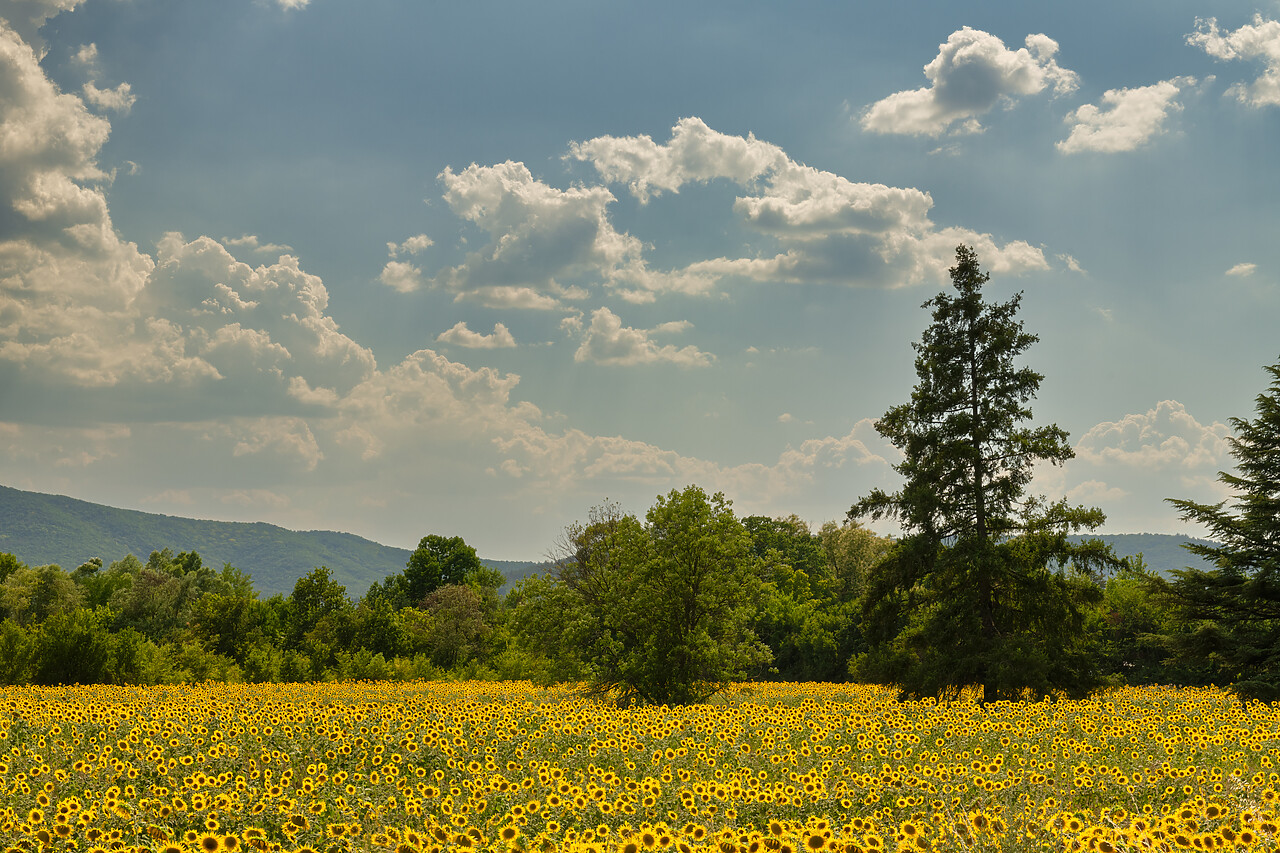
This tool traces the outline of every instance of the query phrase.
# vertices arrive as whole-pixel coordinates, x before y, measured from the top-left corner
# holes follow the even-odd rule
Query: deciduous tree
[[[757,670],[770,660],[769,650],[750,629],[761,584],[759,559],[751,551],[751,538],[722,494],[708,496],[700,487],[692,486],[659,497],[643,522],[610,503],[593,510],[587,524],[572,524],[566,531],[552,584],[541,592],[556,601],[564,615],[559,641],[572,646],[586,667],[592,687],[599,692],[618,691],[622,697],[657,704],[683,704],[703,701],[721,690],[730,681]],[[530,601],[525,609],[538,609]]]

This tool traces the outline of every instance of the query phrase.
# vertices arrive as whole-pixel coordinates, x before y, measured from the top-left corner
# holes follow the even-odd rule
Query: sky
[[[1108,532],[1194,532],[1163,499],[1223,500],[1231,417],[1249,418],[1280,344],[1280,2],[1162,0],[1121,4],[745,2],[422,2],[418,0],[0,0],[0,484],[163,514],[345,531],[404,548],[429,534],[461,535],[487,559],[541,560],[567,525],[608,499],[641,516],[661,493],[694,484],[732,499],[736,512],[836,522],[870,488],[896,489],[898,452],[875,432],[875,419],[912,393],[914,350],[961,242],[976,249],[993,302],[1023,293],[1019,317],[1039,339],[1022,360],[1044,376],[1031,421],[1067,429],[1076,458],[1037,470],[1033,492],[1103,509]]]

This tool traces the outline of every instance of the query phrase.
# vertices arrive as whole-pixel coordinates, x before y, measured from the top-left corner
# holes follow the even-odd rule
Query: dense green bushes
[[[393,576],[355,602],[324,566],[299,579],[290,595],[259,598],[247,573],[228,565],[217,571],[203,565],[198,554],[161,550],[143,562],[132,555],[106,566],[97,560],[67,572],[56,566],[29,567],[11,555],[0,555],[0,683],[90,683],[144,684],[206,681],[285,682],[346,679],[409,680],[445,678],[563,680],[590,679],[596,662],[578,635],[587,630],[581,598],[564,582],[576,568],[568,556],[546,577],[531,577],[500,595],[503,577],[483,567],[471,567],[460,581],[431,589],[418,602],[396,601],[405,585]],[[746,545],[733,553],[749,567],[753,593],[735,605],[735,623],[768,650],[767,660],[738,670],[744,677],[781,680],[846,680],[849,660],[866,649],[859,604],[893,542],[854,524],[828,524],[816,533],[798,518],[733,517],[722,505],[723,520]],[[1086,615],[1082,641],[1106,678],[1115,683],[1205,683],[1215,673],[1169,654],[1178,636],[1189,629],[1140,564],[1104,581]],[[639,586],[631,615],[662,606],[651,586]],[[640,622],[650,634],[659,622]]]

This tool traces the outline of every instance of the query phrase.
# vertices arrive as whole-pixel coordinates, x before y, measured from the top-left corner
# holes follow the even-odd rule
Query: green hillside
[[[383,545],[352,534],[329,531],[292,531],[271,524],[209,521],[119,509],[62,496],[29,492],[0,486],[0,552],[12,553],[30,565],[57,564],[69,570],[96,556],[109,563],[131,553],[145,560],[151,551],[169,547],[175,552],[197,550],[206,564],[218,567],[227,562],[251,574],[263,595],[290,593],[296,580],[317,566],[327,566],[353,597],[359,597],[372,583],[404,568],[410,551]],[[1204,564],[1180,546],[1189,540],[1188,536],[1139,533],[1099,535],[1124,557],[1142,552],[1147,565],[1164,574],[1189,565],[1203,568]],[[539,562],[482,560],[512,581],[540,570],[547,564]]]
[[[1119,556],[1131,556],[1141,553],[1148,567],[1166,576],[1174,570],[1190,567],[1200,569],[1213,568],[1208,563],[1181,546],[1189,541],[1209,545],[1208,540],[1191,538],[1183,535],[1134,533],[1130,534],[1103,534],[1095,536],[1111,545]]]
[[[353,597],[363,594],[370,584],[404,568],[410,551],[387,546],[351,534],[329,531],[292,531],[270,524],[208,521],[119,509],[61,496],[29,492],[0,486],[0,552],[11,553],[30,565],[57,564],[69,570],[96,556],[108,563],[132,553],[145,561],[152,550],[197,551],[207,565],[218,567],[227,562],[249,573],[262,594],[290,593],[297,579],[319,565],[327,566]],[[538,563],[483,560],[510,579],[522,577],[537,569]]]

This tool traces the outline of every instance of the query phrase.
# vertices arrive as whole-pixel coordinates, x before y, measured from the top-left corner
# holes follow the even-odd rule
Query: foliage
[[[1184,519],[1204,524],[1215,542],[1208,544],[1190,543],[1186,550],[1211,562],[1211,570],[1186,569],[1175,573],[1172,583],[1157,582],[1157,588],[1173,603],[1193,630],[1171,638],[1175,652],[1204,662],[1241,697],[1280,701],[1280,363],[1265,368],[1272,378],[1267,390],[1257,396],[1255,419],[1232,418],[1230,422],[1236,434],[1227,440],[1236,463],[1235,473],[1221,472],[1217,479],[1233,493],[1230,503],[1204,504],[1184,499],[1169,499]]]
[[[752,536],[753,550],[762,563],[764,584],[753,629],[770,648],[773,659],[772,676],[782,680],[844,680],[848,661],[863,645],[856,605],[866,573],[881,559],[891,541],[855,524],[838,525],[829,522],[817,535],[811,532],[807,523],[793,515],[785,518],[748,517],[743,524]]]
[[[752,605],[761,590],[760,561],[751,551],[751,538],[721,493],[708,497],[702,489],[692,486],[659,497],[643,523],[609,503],[592,509],[587,523],[567,527],[553,581],[525,587],[524,612],[542,610],[533,618],[581,663],[595,692],[618,691],[623,701],[637,700],[657,704],[680,704],[703,701],[718,692],[732,679],[768,663],[769,652],[751,630]],[[558,627],[551,625],[557,611],[561,614]]]
[[[294,648],[301,646],[305,638],[327,617],[344,612],[350,605],[344,586],[332,579],[329,568],[322,566],[314,569],[296,582],[285,611],[285,643]]]
[[[80,590],[68,574],[56,565],[20,567],[7,576],[0,586],[0,605],[4,615],[22,625],[44,622],[49,616],[78,607],[83,597]]]
[[[1203,685],[1212,682],[1211,673],[1204,665],[1187,656],[1169,659],[1168,646],[1174,636],[1186,630],[1173,605],[1155,589],[1160,583],[1158,575],[1146,566],[1144,555],[1140,554],[1107,580],[1102,598],[1086,627],[1086,633],[1099,638],[1096,651],[1102,671],[1117,683]]]
[[[386,599],[394,608],[419,607],[427,596],[443,586],[464,583],[469,576],[475,576],[481,572],[490,572],[479,559],[474,549],[460,537],[448,537],[432,534],[421,539],[419,545],[410,555],[404,571],[393,574],[370,586],[366,597],[370,599]],[[499,578],[496,586],[501,586],[505,580],[499,572],[492,572]]]
[[[917,383],[908,402],[889,409],[875,427],[905,455],[895,468],[906,481],[895,495],[876,489],[853,505],[848,516],[895,517],[911,534],[882,565],[868,590],[863,609],[873,647],[854,662],[854,673],[863,679],[888,680],[910,696],[955,696],[969,685],[982,684],[985,701],[1064,690],[1078,696],[1100,683],[1092,655],[1080,643],[1085,604],[1097,588],[1069,572],[1119,564],[1104,545],[1069,541],[1067,534],[1101,525],[1101,511],[1024,498],[1034,462],[1061,463],[1073,455],[1065,432],[1055,425],[1033,428],[1022,425],[1032,417],[1030,406],[1043,376],[1014,362],[1037,340],[1016,317],[1022,294],[1004,303],[986,303],[981,289],[988,280],[971,248],[960,245],[950,275],[956,295],[943,292],[923,304],[932,311],[932,322],[915,347]]]

